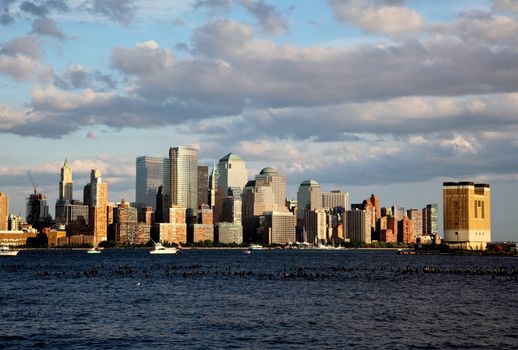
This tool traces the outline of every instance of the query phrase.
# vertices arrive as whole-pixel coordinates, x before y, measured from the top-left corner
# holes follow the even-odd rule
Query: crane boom
[[[38,185],[34,183],[34,181],[30,172],[31,171],[27,171],[27,173],[29,177],[33,187],[34,194],[37,194],[38,190]]]

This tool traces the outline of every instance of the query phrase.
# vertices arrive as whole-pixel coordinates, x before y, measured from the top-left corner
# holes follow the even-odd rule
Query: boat
[[[5,246],[1,246],[0,249],[0,256],[15,256],[18,254],[19,250],[15,250],[10,248],[11,247]]]
[[[150,251],[150,254],[176,254],[178,251],[179,250],[175,247],[165,247],[159,242],[154,244],[154,249]]]
[[[251,244],[249,247],[250,250],[259,250],[266,249],[263,246],[256,244]]]
[[[90,254],[97,254],[101,253],[102,249],[101,249],[97,247],[93,248],[91,248],[87,250],[87,253]]]

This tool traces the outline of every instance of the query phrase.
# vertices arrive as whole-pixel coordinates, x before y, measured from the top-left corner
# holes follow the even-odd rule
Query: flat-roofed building
[[[490,186],[487,184],[476,184],[472,182],[443,182],[444,228],[445,241],[452,247],[466,249],[485,250],[487,243],[491,241],[491,223],[490,200]]]

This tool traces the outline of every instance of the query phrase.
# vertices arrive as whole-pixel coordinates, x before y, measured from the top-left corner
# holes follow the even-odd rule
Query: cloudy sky
[[[220,0],[0,0],[0,190],[11,196],[11,212],[24,214],[24,199],[33,187],[26,173],[29,169],[53,208],[57,194],[60,164],[67,157],[74,167],[75,197],[79,199],[90,169],[99,166],[110,185],[110,200],[134,199],[135,157],[143,155],[166,156],[170,146],[193,144],[200,148],[200,163],[209,165],[231,151],[246,160],[252,177],[264,166],[273,165],[288,177],[288,193],[294,197],[300,181],[311,178],[320,182],[324,190],[339,189],[350,191],[352,202],[359,202],[376,192],[384,206],[396,204],[409,208],[436,202],[442,205],[442,181],[463,180],[490,182],[492,189],[493,240],[518,239],[516,219],[518,198],[518,0],[330,0],[326,1]]]

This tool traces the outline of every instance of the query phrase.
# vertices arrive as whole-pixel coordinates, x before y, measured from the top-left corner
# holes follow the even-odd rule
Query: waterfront
[[[518,266],[518,258],[463,256],[401,256],[392,251],[255,251],[248,255],[239,250],[189,250],[178,256],[151,256],[144,250],[108,250],[93,256],[83,251],[22,251],[18,256],[0,259],[1,301],[0,348],[50,348],[77,349],[126,348],[136,349],[169,348],[416,348],[432,349],[463,348],[513,349],[518,347],[517,276],[510,271]],[[427,266],[436,270],[425,273]]]

